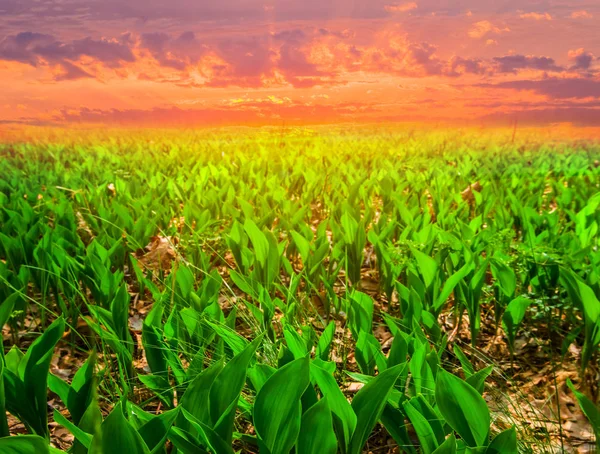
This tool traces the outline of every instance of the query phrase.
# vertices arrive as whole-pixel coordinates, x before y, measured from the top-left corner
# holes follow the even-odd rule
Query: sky
[[[479,125],[514,124],[600,126],[600,1],[589,0],[321,0],[0,0],[0,124],[62,125],[85,124],[140,126],[264,125],[355,122],[364,123],[395,122],[453,123]]]

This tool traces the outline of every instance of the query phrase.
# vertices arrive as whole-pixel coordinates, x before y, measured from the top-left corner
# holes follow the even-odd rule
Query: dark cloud
[[[195,34],[190,31],[186,31],[174,39],[169,34],[157,32],[142,34],[140,38],[140,44],[142,48],[146,49],[161,66],[169,67],[178,70],[184,70],[187,65],[197,62],[202,56],[206,54],[207,48],[197,40]]]
[[[506,89],[524,90],[528,90],[557,99],[579,98],[600,97],[600,80],[584,78],[569,78],[565,79],[555,78],[548,78],[539,80],[527,80],[509,81],[496,84],[480,84],[481,87]]]
[[[577,50],[569,52],[569,58],[574,64],[571,68],[571,70],[576,70],[585,71],[589,70],[591,66],[594,59],[594,54],[587,52],[583,49],[579,49]]]
[[[530,125],[534,126],[545,125],[555,123],[570,123],[576,126],[600,126],[600,109],[581,107],[552,107],[538,109],[524,110],[509,112],[499,112],[486,115],[479,119],[485,123],[491,123],[501,125],[512,125],[516,119],[519,125]]]
[[[0,60],[16,61],[34,66],[38,66],[43,63],[60,66],[65,73],[58,79],[69,80],[84,77],[92,77],[87,72],[72,63],[84,56],[90,57],[102,63],[108,67],[114,68],[122,65],[123,62],[131,62],[135,60],[132,50],[127,44],[128,36],[124,36],[125,43],[117,40],[112,41],[104,40],[95,40],[89,37],[68,42],[62,42],[50,35],[33,32],[24,32],[7,36],[0,42]]]
[[[504,73],[514,73],[524,69],[531,69],[545,71],[553,71],[557,72],[565,70],[564,68],[556,64],[555,59],[548,57],[544,57],[517,55],[507,55],[509,56],[497,57],[493,59],[497,66],[497,72]]]
[[[66,61],[64,61],[60,64],[63,71],[61,74],[56,75],[54,79],[57,81],[75,80],[85,78],[93,78],[93,76],[87,72],[80,68]]]
[[[466,58],[455,56],[448,63],[445,74],[449,76],[456,77],[462,74],[471,74],[482,75],[489,72],[488,64],[480,59],[472,58]]]
[[[426,42],[415,44],[409,45],[409,52],[415,63],[423,68],[427,75],[437,75],[441,74],[443,66],[442,62],[436,57],[434,55],[437,50],[437,47]]]
[[[317,106],[301,104],[277,105],[270,103],[251,102],[243,105],[227,107],[218,107],[202,109],[182,109],[177,107],[159,108],[146,110],[140,109],[116,109],[104,110],[83,108],[76,112],[64,110],[52,120],[61,123],[107,124],[126,126],[154,126],[167,127],[196,126],[271,124],[275,121],[286,121],[286,125],[296,123],[300,124],[313,122],[317,119],[328,122],[353,121],[354,115],[358,112],[365,114],[375,114],[380,111],[372,105],[361,103],[343,103],[333,106]]]
[[[202,0],[113,0],[1,0],[0,5],[0,16],[13,17],[36,18],[50,20],[61,17],[68,18],[78,18],[89,21],[109,21],[134,19],[140,21],[165,20],[176,20],[182,24],[218,21],[226,23],[239,23],[252,21],[327,20],[345,18],[367,19],[393,17],[390,5],[406,3],[411,1],[377,0],[305,0],[221,0],[217,2]],[[417,14],[428,15],[433,14],[451,16],[464,15],[468,9],[475,14],[515,14],[525,9],[542,13],[558,11],[565,11],[565,2],[557,0],[505,0],[501,1],[461,0],[419,0]],[[593,3],[588,0],[569,0],[568,5],[569,11],[586,9],[590,11],[595,9]]]

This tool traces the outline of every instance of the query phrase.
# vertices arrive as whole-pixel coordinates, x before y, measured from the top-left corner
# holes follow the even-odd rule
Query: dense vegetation
[[[516,345],[524,332],[536,338],[554,372],[565,356],[577,364],[577,374],[567,391],[599,434],[597,359],[600,341],[600,254],[597,246],[600,217],[600,146],[592,144],[527,142],[480,134],[369,133],[299,132],[117,134],[102,138],[81,134],[0,144],[0,326],[4,326],[4,352],[0,370],[0,452],[37,453],[70,449],[70,453],[183,453],[358,454],[362,452],[479,453],[553,452],[551,434],[532,433],[530,422],[507,409],[524,405],[507,387],[513,368],[528,367]],[[60,425],[73,435],[73,440],[55,435]],[[505,406],[492,405],[493,395],[504,395]]]

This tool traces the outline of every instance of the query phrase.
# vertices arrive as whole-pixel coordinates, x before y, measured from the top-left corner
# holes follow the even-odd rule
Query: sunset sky
[[[0,124],[95,124],[141,126],[190,126],[232,124],[299,124],[341,122],[450,122],[474,124],[532,124],[571,123],[584,126],[600,126],[600,2],[596,0],[422,0],[408,2],[385,0],[0,0]]]

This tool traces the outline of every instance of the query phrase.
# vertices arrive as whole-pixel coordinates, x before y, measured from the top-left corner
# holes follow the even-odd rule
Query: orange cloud
[[[554,18],[548,13],[544,13],[530,12],[531,13],[526,13],[520,14],[520,18],[525,19],[531,19],[539,21],[545,20],[550,21]]]
[[[587,11],[585,10],[578,10],[580,11],[575,11],[571,13],[570,17],[574,19],[581,19],[581,18],[585,19],[589,19],[593,18],[593,15]]]
[[[468,33],[469,37],[477,39],[482,38],[489,34],[499,34],[510,31],[509,27],[501,28],[496,26],[488,20],[485,20],[474,23]]]
[[[385,10],[389,12],[407,12],[418,8],[418,7],[417,3],[413,2],[407,2],[409,3],[394,4],[385,6]]]

